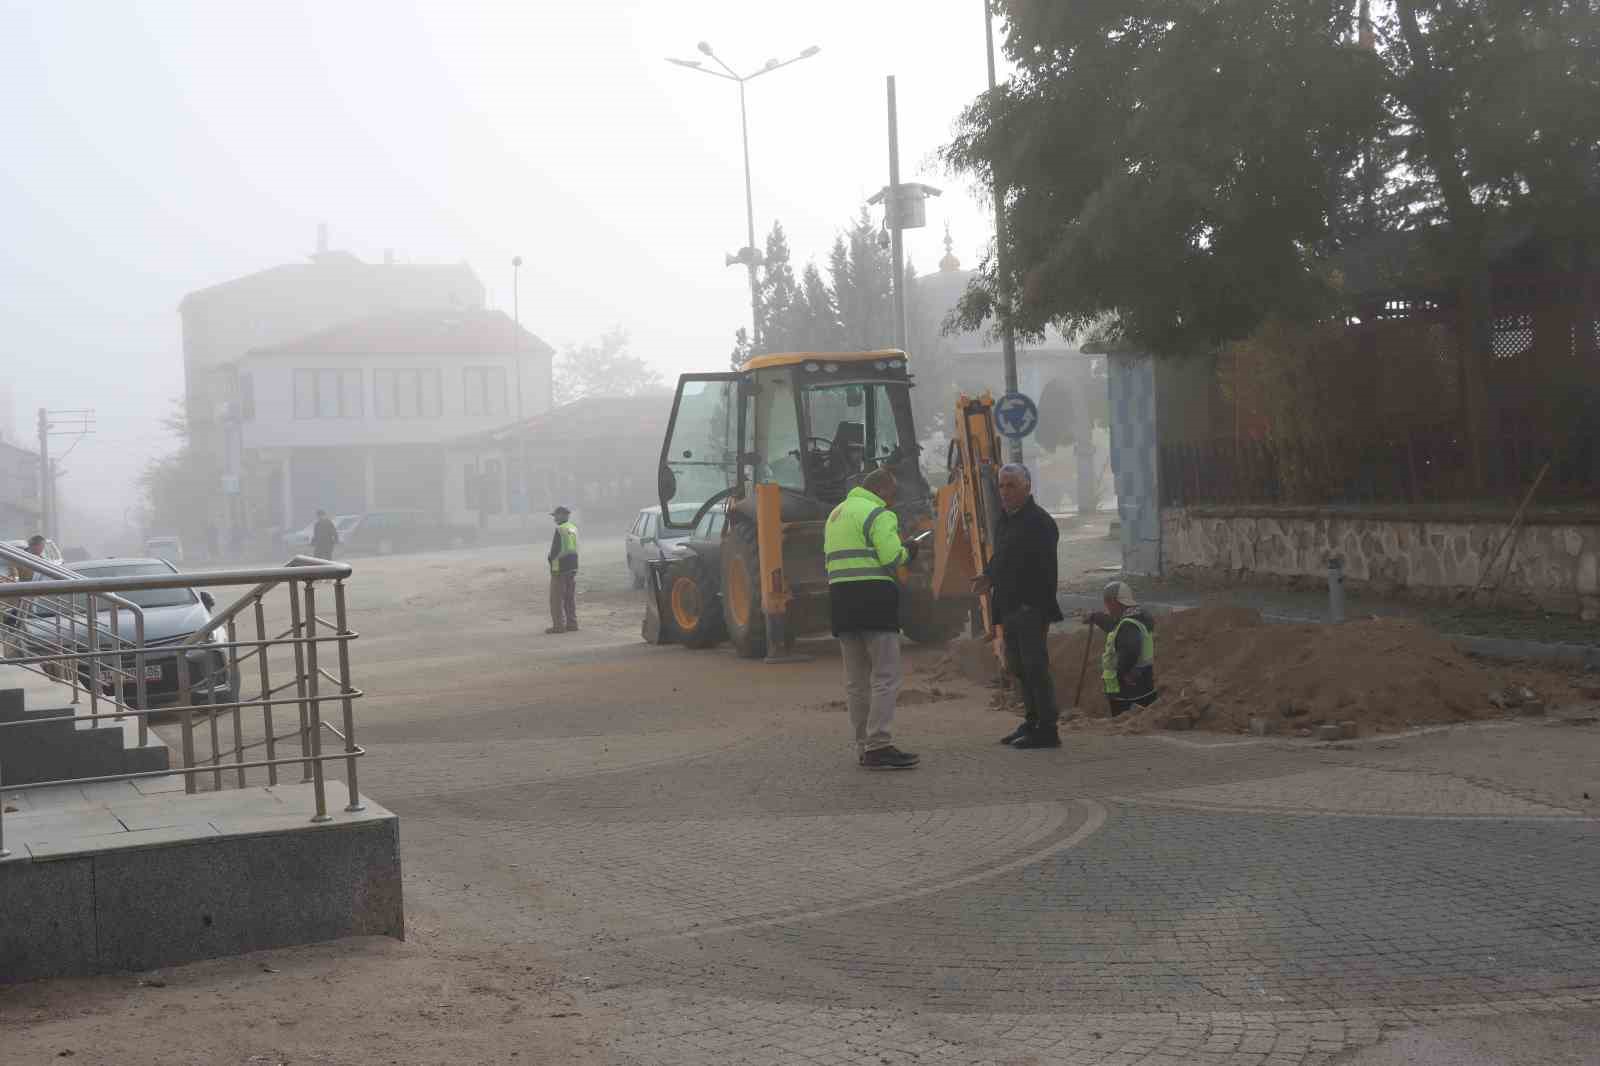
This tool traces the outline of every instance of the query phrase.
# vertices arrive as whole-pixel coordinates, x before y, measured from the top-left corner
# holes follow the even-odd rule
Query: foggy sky
[[[936,268],[947,218],[964,265],[974,265],[991,229],[979,192],[956,184],[931,160],[962,106],[985,87],[981,0],[811,1],[649,0],[159,3],[0,0],[0,131],[6,154],[0,173],[0,380],[11,382],[11,411],[0,410],[0,428],[30,446],[37,407],[94,407],[99,431],[72,452],[60,490],[66,503],[120,526],[144,460],[170,448],[158,422],[183,386],[178,300],[187,292],[311,253],[319,221],[330,224],[333,245],[377,261],[390,248],[404,261],[469,261],[486,283],[492,304],[510,309],[510,257],[522,255],[522,323],[559,348],[620,324],[631,331],[635,349],[667,374],[720,367],[749,311],[745,272],[722,261],[744,243],[744,204],[736,87],[665,63],[665,55],[699,58],[694,43],[705,38],[741,73],[816,43],[822,53],[749,85],[757,241],[780,218],[798,261],[819,259],[865,198],[888,182],[884,75],[898,76],[902,180],[924,180],[946,191],[929,205],[929,228],[908,235],[908,253],[922,273]]]

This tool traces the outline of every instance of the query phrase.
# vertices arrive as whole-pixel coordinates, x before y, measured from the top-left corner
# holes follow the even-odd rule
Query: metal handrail
[[[130,780],[181,773],[187,793],[197,791],[197,774],[211,773],[214,788],[222,788],[224,768],[236,772],[238,787],[246,786],[246,770],[265,768],[269,785],[278,784],[278,768],[299,763],[315,794],[315,822],[328,821],[323,766],[327,761],[344,760],[350,812],[364,809],[358,790],[356,760],[367,753],[356,741],[352,704],[366,694],[350,682],[349,643],[360,636],[348,626],[345,581],[354,573],[351,565],[297,555],[280,567],[98,578],[72,572],[27,553],[17,561],[36,574],[28,583],[0,583],[0,607],[10,601],[48,597],[66,604],[85,603],[87,645],[80,642],[75,628],[70,640],[35,639],[33,653],[14,660],[28,667],[69,661],[75,692],[83,660],[88,663],[91,712],[0,722],[0,730],[67,720],[92,722],[136,716],[142,744],[151,715],[176,712],[182,722],[181,768],[77,779],[83,782]],[[248,584],[250,589],[208,619],[201,628],[150,652],[176,660],[177,705],[153,710],[145,694],[143,610],[118,593],[169,588],[217,587]],[[131,708],[121,699],[122,657],[130,652],[117,633],[117,611],[125,606],[136,615],[140,707]],[[281,585],[287,590],[289,628],[267,627],[264,599]],[[292,650],[295,666],[292,679],[275,685],[268,653],[273,648]],[[280,735],[273,722],[273,707],[292,703],[299,711],[298,730]],[[261,708],[264,737],[245,742],[241,714],[244,708]],[[260,690],[254,699],[244,699],[242,665],[255,658]],[[317,611],[317,583],[332,582],[334,609],[331,621]],[[209,757],[197,757],[194,732],[197,712],[209,731]],[[100,713],[97,701],[108,674],[113,678],[112,712]],[[342,704],[342,729],[323,718],[322,707],[329,700]],[[217,722],[225,713],[232,716],[232,746],[224,750]],[[112,606],[110,642],[99,631],[101,599]],[[319,662],[319,647],[336,645],[337,672]],[[278,744],[298,737],[300,752],[279,757]],[[323,754],[323,732],[332,734],[343,750]],[[237,631],[248,618],[254,622],[254,639]],[[38,782],[8,788],[24,790],[68,782]],[[246,760],[246,753],[264,745],[266,758]],[[15,558],[18,550],[0,544],[0,557]],[[204,688],[197,688],[190,660],[197,665]],[[116,657],[118,665],[108,670],[103,662]],[[0,858],[7,854],[0,834]],[[208,702],[196,706],[196,694]]]
[[[91,594],[92,590],[77,585],[71,593],[85,593],[85,622],[91,645],[97,646],[100,642],[96,632],[99,613],[95,600],[103,598],[109,605],[110,636],[114,647],[121,647],[119,612],[126,609],[134,618],[134,636],[131,646],[135,661],[133,682],[136,696],[142,706],[147,700],[147,685],[145,677],[145,612],[140,605],[113,592]],[[57,584],[62,581],[85,581],[83,575],[12,545],[0,542],[0,559],[8,560],[13,567],[27,570],[32,576],[31,581],[0,581],[0,600],[45,598],[60,603],[43,586]],[[123,682],[127,676],[119,661],[113,669],[113,704],[124,707]],[[99,697],[98,670],[89,691],[91,708],[97,708]],[[141,717],[138,721],[138,741],[142,747],[148,740],[146,721]],[[75,667],[70,673],[74,705],[78,702],[78,673]],[[19,639],[23,635],[22,616],[18,616]],[[58,609],[55,629],[59,635],[61,614]],[[51,581],[38,581],[39,574],[49,575]],[[73,602],[70,597],[65,602],[70,609]],[[75,641],[76,622],[71,627]],[[76,617],[69,609],[68,617]],[[57,647],[67,646],[56,642]]]

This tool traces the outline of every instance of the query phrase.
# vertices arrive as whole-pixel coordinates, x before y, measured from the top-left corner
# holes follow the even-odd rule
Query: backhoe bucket
[[[667,590],[664,579],[665,567],[647,563],[646,594],[646,610],[642,627],[642,637],[648,643],[658,645],[677,643],[677,633],[672,623]]]

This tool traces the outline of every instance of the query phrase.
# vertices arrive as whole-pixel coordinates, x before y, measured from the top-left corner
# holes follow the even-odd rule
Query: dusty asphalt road
[[[362,705],[363,790],[401,814],[409,940],[318,945],[141,974],[0,989],[0,1045],[5,1063],[1181,1063],[1598,1062],[1591,1036],[1600,1002],[1600,839],[1577,794],[1594,786],[1595,728],[1502,725],[1338,747],[1220,738],[1083,738],[1061,752],[1011,753],[992,743],[1012,720],[988,708],[988,694],[926,678],[939,652],[911,647],[900,736],[925,759],[912,774],[866,774],[852,765],[830,643],[806,642],[817,661],[776,667],[738,661],[729,651],[646,647],[638,640],[639,605],[621,569],[620,542],[588,543],[580,586],[581,633],[547,638],[542,549],[509,548],[359,561],[352,587]],[[1105,562],[1110,546],[1089,532],[1068,543],[1063,578]]]

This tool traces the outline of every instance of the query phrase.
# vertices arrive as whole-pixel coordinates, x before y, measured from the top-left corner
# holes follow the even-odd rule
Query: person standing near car
[[[824,549],[833,633],[840,643],[845,675],[847,705],[861,767],[868,769],[909,769],[918,765],[918,755],[896,749],[890,738],[901,679],[899,611],[899,571],[910,563],[917,548],[901,543],[894,506],[897,488],[896,478],[885,466],[872,471],[831,513],[825,526]]]
[[[558,506],[552,513],[556,526],[548,556],[551,572],[549,600],[552,626],[546,630],[547,635],[578,631],[579,627],[576,616],[575,595],[579,560],[577,527],[570,520],[571,511],[566,506]]]
[[[1024,723],[1000,741],[1018,749],[1059,748],[1058,711],[1048,657],[1047,638],[1050,624],[1064,619],[1056,599],[1059,529],[1053,517],[1035,502],[1031,494],[1031,477],[1024,465],[1012,463],[1001,467],[998,480],[1002,512],[997,524],[995,548],[984,574],[973,579],[974,592],[992,594],[991,616],[1002,625],[1008,671],[1019,680],[1025,711]]]
[[[319,509],[312,533],[312,542],[313,554],[319,559],[332,560],[335,546],[340,540],[336,526],[324,510]]]

